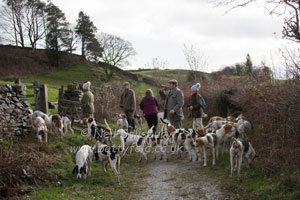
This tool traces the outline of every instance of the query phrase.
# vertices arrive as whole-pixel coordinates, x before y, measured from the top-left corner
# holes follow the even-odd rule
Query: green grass
[[[202,169],[212,176],[218,177],[221,181],[222,191],[230,195],[232,199],[271,200],[295,200],[300,198],[300,183],[294,175],[294,177],[288,174],[269,177],[263,176],[261,169],[255,166],[255,161],[250,169],[247,168],[244,159],[241,169],[241,174],[238,178],[236,174],[231,178],[230,175],[231,171],[230,166],[229,154],[228,152],[223,155],[217,161],[215,166],[212,166]]]
[[[26,199],[34,200],[53,199],[122,199],[129,199],[133,191],[139,191],[144,177],[148,175],[145,166],[145,162],[139,163],[137,161],[139,155],[134,152],[125,156],[125,158],[121,160],[121,166],[120,185],[116,184],[114,175],[109,165],[108,172],[105,174],[99,161],[93,161],[92,172],[92,176],[87,178],[86,180],[77,180],[75,175],[71,174],[75,164],[75,154],[70,152],[70,148],[87,144],[87,140],[85,136],[80,135],[80,127],[75,127],[78,131],[73,135],[69,133],[62,140],[56,139],[55,140],[50,138],[49,144],[49,148],[56,152],[53,157],[58,160],[57,165],[51,172],[56,179],[52,184],[48,185],[45,184],[38,187],[35,187],[33,192],[26,196]],[[118,144],[118,139],[115,139],[113,143]]]

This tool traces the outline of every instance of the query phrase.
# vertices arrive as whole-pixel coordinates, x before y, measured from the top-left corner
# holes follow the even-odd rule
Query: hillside
[[[166,84],[167,81],[171,79],[175,79],[178,80],[179,83],[183,83],[187,82],[189,71],[190,73],[190,70],[178,69],[166,69],[162,70],[156,69],[146,69],[142,70],[131,70],[130,72],[139,76],[143,78],[144,77],[153,81],[156,82],[163,84]],[[201,76],[207,78],[211,77],[209,73],[201,72],[196,72],[197,74],[197,76]]]

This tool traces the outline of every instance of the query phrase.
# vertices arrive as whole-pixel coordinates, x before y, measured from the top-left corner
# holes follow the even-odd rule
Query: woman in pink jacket
[[[145,97],[142,100],[140,104],[140,109],[143,110],[143,113],[150,129],[153,125],[154,127],[153,132],[156,133],[158,125],[158,119],[157,115],[158,111],[158,105],[159,105],[157,100],[153,95],[153,93],[151,89],[147,89],[145,93]]]

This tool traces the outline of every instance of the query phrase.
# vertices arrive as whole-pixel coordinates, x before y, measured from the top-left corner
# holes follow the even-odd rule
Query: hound
[[[68,117],[64,116],[63,118],[62,116],[63,126],[63,130],[64,136],[68,131],[69,128],[72,133],[73,134],[74,134],[74,130],[72,128],[71,123],[72,123],[70,119]]]
[[[221,129],[216,130],[216,133],[212,135],[214,136],[215,134],[216,146],[216,157],[218,160],[219,154],[219,148],[222,143],[223,143],[222,151],[222,155],[224,154],[226,142],[228,142],[231,138],[235,136],[237,137],[238,135],[238,133],[234,125],[232,125],[228,123],[224,124]]]
[[[118,148],[110,146],[104,145],[106,144],[101,144],[98,140],[93,148],[95,155],[96,160],[98,160],[102,162],[102,166],[105,173],[107,172],[107,166],[109,162],[116,179],[116,183],[120,183],[119,179],[120,169],[120,160],[121,156],[120,153],[122,150],[122,148]]]
[[[128,121],[127,120],[126,115],[122,114],[119,114],[118,117],[119,117],[116,123],[118,129],[123,129],[127,131],[128,131],[129,127]]]
[[[250,165],[255,158],[259,156],[256,155],[256,153],[250,142],[246,141],[242,141],[233,137],[233,142],[230,149],[230,155],[231,173],[231,177],[233,176],[233,172],[236,170],[237,167],[237,171],[238,177],[240,174],[240,170],[242,162],[243,156],[246,158],[246,164],[249,169]],[[234,166],[234,159],[236,159],[236,166]]]
[[[40,111],[35,111],[31,116],[32,123],[37,117],[40,117],[44,119],[46,123],[48,130],[49,131],[55,134],[59,133],[62,139],[63,135],[63,125],[62,118],[57,114],[50,116]]]
[[[33,123],[32,124],[33,129],[36,131],[36,136],[42,145],[42,138],[44,138],[46,144],[47,142],[47,126],[45,120],[41,117],[36,117]]]
[[[141,116],[137,114],[135,115],[134,116],[134,122],[140,129],[141,132],[143,128],[142,125],[143,120]]]
[[[145,145],[147,140],[147,134],[143,136],[128,134],[125,130],[121,129],[119,129],[115,135],[115,137],[120,135],[121,145],[122,143],[122,149],[124,150],[123,157],[124,157],[129,148],[135,145],[137,150],[141,155],[139,159],[139,162],[141,162],[143,156],[147,161],[147,154],[144,150]]]
[[[93,152],[92,148],[88,145],[83,145],[76,154],[76,165],[73,170],[72,173],[73,174],[77,173],[77,179],[81,179],[83,174],[83,178],[86,179],[88,173],[88,176],[91,176],[91,170],[92,164]]]
[[[250,122],[244,119],[239,119],[236,124],[235,124],[238,131],[241,135],[241,137],[242,139],[246,139],[248,137],[252,130],[252,126]]]
[[[112,141],[111,140],[112,136],[112,132],[111,129],[105,119],[104,120],[107,127],[106,128],[102,126],[97,125],[97,124],[94,118],[85,118],[80,122],[88,126],[88,137],[90,144],[92,140],[93,137],[95,140],[99,140],[102,143],[107,143],[110,145],[112,145]]]
[[[173,142],[172,135],[168,132],[164,133],[160,132],[160,139],[158,144],[156,148],[155,155],[154,161],[155,160],[157,159],[157,156],[160,156],[160,160],[166,159],[164,160],[168,163],[170,152],[171,154]]]

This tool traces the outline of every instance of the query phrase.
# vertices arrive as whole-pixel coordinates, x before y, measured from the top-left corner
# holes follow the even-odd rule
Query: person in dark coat
[[[201,101],[202,97],[199,92],[201,86],[199,82],[191,87],[191,93],[189,111],[190,109],[192,120],[193,118],[193,129],[197,131],[200,134],[204,134],[204,129],[202,119],[203,111]]]
[[[157,100],[153,95],[153,93],[151,89],[147,89],[145,93],[145,97],[141,100],[140,107],[141,110],[143,110],[143,114],[146,120],[149,127],[149,130],[153,125],[154,127],[153,132],[155,133],[157,132],[158,122],[158,115],[157,117],[158,109],[158,105],[159,105]]]
[[[129,82],[125,82],[123,83],[124,91],[121,96],[120,105],[120,106],[123,110],[125,114],[129,125],[130,125],[133,131],[135,128],[134,117],[134,113],[136,109],[136,99],[134,90],[130,89],[130,85]]]
[[[181,121],[182,121],[184,117],[182,108],[184,104],[184,96],[182,91],[177,87],[178,83],[177,80],[170,80],[169,83],[169,90],[166,94],[165,91],[161,88],[159,92],[159,93],[162,99],[165,100],[165,104],[164,108],[165,114],[164,118],[167,118],[170,122],[175,128],[181,128]]]

